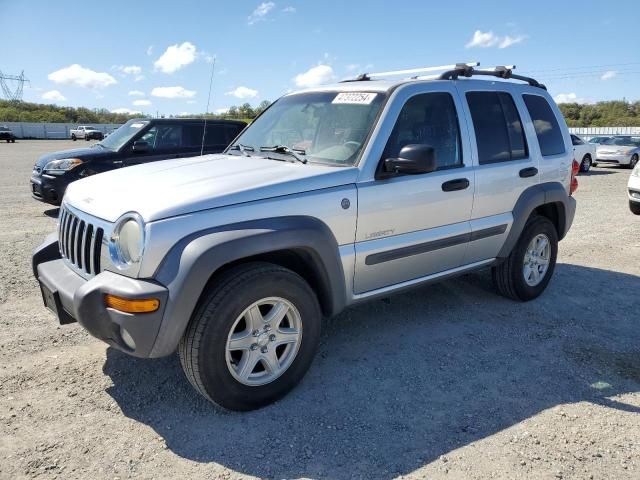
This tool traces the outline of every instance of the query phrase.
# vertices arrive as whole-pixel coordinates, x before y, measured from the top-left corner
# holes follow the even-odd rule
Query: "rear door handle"
[[[464,178],[459,178],[461,179],[456,179],[445,182],[442,185],[442,189],[444,192],[448,192],[460,190],[463,190],[469,187],[470,183],[468,179]]]
[[[519,176],[522,178],[526,178],[536,176],[539,170],[535,167],[529,167],[521,170],[520,169]]]

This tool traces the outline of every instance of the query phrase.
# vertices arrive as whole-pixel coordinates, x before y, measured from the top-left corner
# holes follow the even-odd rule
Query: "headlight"
[[[121,269],[125,269],[140,262],[144,251],[145,239],[145,228],[144,223],[141,218],[137,213],[128,213],[118,220],[111,236],[109,247],[111,257],[115,266]]]
[[[44,168],[45,172],[55,175],[60,175],[67,171],[72,169],[83,163],[81,159],[75,158],[64,159],[54,160],[46,164]]]
[[[640,163],[637,163],[633,170],[631,175],[633,176],[640,177]]]

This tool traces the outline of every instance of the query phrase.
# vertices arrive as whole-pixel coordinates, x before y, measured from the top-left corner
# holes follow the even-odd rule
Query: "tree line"
[[[105,109],[90,109],[82,107],[66,107],[54,105],[0,100],[0,122],[37,122],[91,124],[110,123],[121,124],[132,118],[140,118],[146,115],[134,114],[113,113]],[[566,103],[558,105],[570,127],[631,126],[640,126],[640,101],[633,102],[623,101],[606,101],[593,104]],[[247,103],[237,106],[230,107],[227,112],[206,115],[211,118],[228,118],[250,120],[254,118],[270,105],[270,101],[266,100],[254,107]],[[204,114],[189,115],[189,117],[204,118]]]

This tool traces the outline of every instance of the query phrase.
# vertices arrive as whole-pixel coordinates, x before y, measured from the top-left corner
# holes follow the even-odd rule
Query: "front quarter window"
[[[315,92],[296,94],[284,97],[276,102],[247,128],[235,143],[248,147],[252,147],[255,155],[260,154],[260,147],[284,146],[305,155],[308,161],[341,166],[350,166],[355,164],[378,115],[386,94],[378,92],[332,92]]]

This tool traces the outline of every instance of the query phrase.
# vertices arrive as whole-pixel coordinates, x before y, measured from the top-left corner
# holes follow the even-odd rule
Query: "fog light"
[[[105,295],[105,305],[116,310],[127,313],[148,313],[157,311],[160,305],[160,301],[154,298],[148,299],[128,299],[109,294]]]
[[[132,350],[135,350],[136,345],[134,340],[127,330],[125,328],[121,327],[120,328],[120,334],[122,339],[126,346]]]

